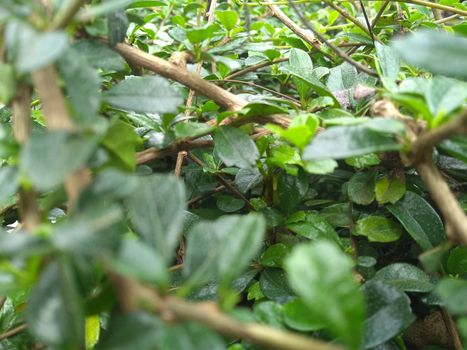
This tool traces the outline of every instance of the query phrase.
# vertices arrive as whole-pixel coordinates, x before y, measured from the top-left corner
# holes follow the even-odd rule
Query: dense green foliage
[[[467,82],[467,5],[458,0],[422,1],[277,1],[277,5],[311,41],[286,27],[268,1],[219,1],[211,13],[205,1],[173,0],[149,1],[1,0],[0,5],[0,159],[0,219],[0,349],[74,349],[251,350],[269,347],[253,333],[234,331],[216,317],[227,314],[229,322],[243,322],[245,331],[253,324],[263,324],[287,344],[294,334],[349,349],[461,348],[457,336],[467,341],[467,249],[457,243],[467,243]],[[124,54],[124,42],[146,53],[174,63],[158,75]],[[223,89],[212,91],[183,82],[184,67]],[[457,124],[431,144],[417,144],[417,134],[427,135]],[[457,204],[436,193],[436,186],[457,199]]]

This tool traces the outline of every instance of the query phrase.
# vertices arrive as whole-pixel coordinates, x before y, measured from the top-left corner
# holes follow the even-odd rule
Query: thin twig
[[[115,46],[115,50],[121,55],[130,63],[148,69],[165,77],[176,81],[211,99],[219,105],[229,110],[237,111],[244,107],[247,103],[244,99],[233,94],[201,78],[196,74],[160,58],[156,57],[127,44],[120,43]]]
[[[221,184],[226,188],[235,196],[245,202],[245,203],[249,210],[255,211],[254,207],[253,207],[248,199],[234,186],[221,175],[219,174],[215,174],[216,177]],[[190,152],[188,152],[187,155],[190,159],[198,165],[203,168],[206,166],[202,161]]]
[[[207,198],[216,193],[223,191],[225,188],[225,186],[224,185],[220,185],[213,190],[199,195],[192,198],[187,202],[187,206],[190,207],[194,205],[196,203],[202,200]]]
[[[313,32],[319,39],[314,38],[306,32],[294,22],[277,6],[273,4],[268,5],[268,6],[274,16],[277,18],[286,26],[302,39],[309,44],[316,50],[320,52],[325,56],[332,60],[333,60],[333,57],[321,49],[321,44],[319,40],[323,41],[313,30]]]
[[[464,348],[455,323],[451,315],[443,308],[441,308],[441,313],[445,324],[451,339],[452,339],[453,344],[455,350],[463,350]]]
[[[86,3],[86,0],[73,0],[65,2],[53,20],[49,30],[56,30],[64,28],[74,17],[81,7],[83,5]]]
[[[431,155],[432,148],[442,141],[454,135],[467,133],[467,109],[462,112],[460,116],[454,118],[450,121],[443,125],[434,129],[421,134],[411,146],[410,158],[413,164],[423,160],[426,154]]]
[[[248,73],[253,72],[265,67],[275,64],[288,61],[289,58],[280,58],[270,61],[262,62],[255,65],[250,66],[243,69],[235,72],[225,77],[225,80],[228,80],[233,79]]]
[[[302,22],[306,27],[308,29],[313,32],[318,39],[324,43],[340,57],[344,60],[350,64],[354,66],[360,71],[365,73],[369,75],[377,77],[378,75],[377,73],[366,67],[354,60],[344,52],[338,48],[338,47],[331,43],[312,26],[306,19],[296,6],[295,4],[291,3],[290,4],[295,11],[297,15]],[[283,12],[276,6],[274,5],[269,5],[269,7],[273,7],[277,13]]]
[[[344,350],[340,346],[324,342],[313,338],[255,323],[241,323],[222,312],[214,302],[205,302],[191,303],[179,298],[169,296],[163,297],[156,291],[137,282],[111,272],[110,276],[123,309],[127,312],[137,311],[141,306],[158,313],[162,319],[169,322],[180,321],[196,321],[227,337],[245,339],[265,348],[275,350]]]
[[[0,334],[0,341],[14,336],[22,332],[27,328],[27,324],[22,324],[12,329],[7,331],[2,334]]]

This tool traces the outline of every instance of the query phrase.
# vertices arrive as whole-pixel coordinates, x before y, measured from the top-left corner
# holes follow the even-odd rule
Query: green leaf
[[[269,299],[282,304],[287,302],[295,298],[294,292],[291,289],[287,281],[287,277],[284,270],[276,268],[267,268],[261,273],[259,281],[261,292]]]
[[[305,195],[309,187],[308,180],[306,176],[294,176],[281,172],[278,177],[277,184],[277,192],[280,206],[282,210],[287,213],[291,213],[294,209],[300,202]]]
[[[213,126],[206,125],[205,123],[189,122],[185,122],[181,123],[177,123],[174,127],[175,137],[178,139],[184,139],[188,138],[197,137],[207,134],[214,130]]]
[[[381,70],[383,82],[387,88],[392,88],[395,84],[400,68],[400,61],[399,56],[392,47],[387,46],[382,44],[375,41],[376,55]],[[386,78],[389,81],[385,81]]]
[[[106,135],[101,142],[102,144],[122,166],[126,170],[134,170],[136,166],[136,148],[140,143],[140,139],[134,131],[132,126],[120,120],[114,120],[107,131]]]
[[[427,86],[425,94],[426,101],[430,111],[434,117],[442,118],[465,104],[467,97],[467,83],[462,82],[444,77],[435,77],[427,82]]]
[[[275,328],[284,328],[283,315],[283,306],[275,302],[269,301],[263,301],[256,304],[253,307],[254,314],[260,323],[263,323]]]
[[[93,135],[74,135],[59,131],[51,131],[33,135],[21,151],[20,160],[21,161],[20,168],[25,173],[36,188],[43,191],[49,190],[63,182],[67,175],[83,166],[89,159],[94,152],[98,141],[97,137]]]
[[[401,149],[401,145],[397,143],[394,137],[385,133],[376,131],[363,125],[355,126],[343,126],[333,127],[315,136],[311,143],[305,148],[303,157],[305,160],[340,159],[368,154],[376,152],[393,151]]]
[[[460,275],[467,274],[467,247],[455,247],[450,253],[447,262],[447,270],[450,274],[454,274],[454,275],[458,274]]]
[[[263,177],[257,168],[253,168],[251,169],[247,168],[243,168],[238,171],[235,177],[235,186],[243,193],[249,192],[248,191],[261,183],[263,179]]]
[[[276,125],[272,124],[267,124],[266,127],[283,138],[299,148],[302,149],[307,145],[315,134],[318,128],[319,124],[319,120],[313,115],[307,115],[303,114],[298,116],[293,119],[287,129],[284,129]]]
[[[227,285],[246,268],[261,246],[265,228],[265,221],[261,215],[255,213],[251,213],[245,216],[231,215],[222,217],[212,222],[201,221],[194,225],[187,236],[187,242],[186,255],[184,264],[183,275],[192,279],[194,284],[200,284],[217,277],[222,285]]]
[[[0,81],[0,104],[7,104],[14,97],[16,89],[16,79],[14,74],[14,70],[12,65],[0,62],[0,75],[2,78]]]
[[[346,62],[342,63],[342,64],[331,69],[330,70],[327,83],[327,87],[334,93],[343,91],[348,90],[355,86],[357,82],[357,72],[356,68],[352,65]]]
[[[394,42],[393,46],[397,52],[401,55],[402,59],[411,64],[418,66],[431,72],[437,74],[467,79],[467,63],[465,59],[467,55],[467,38],[452,35],[445,32],[431,31],[420,31],[404,37]]]
[[[467,281],[459,279],[449,278],[444,278],[436,287],[436,293],[441,299],[444,304],[444,307],[451,313],[456,315],[463,314],[467,313]]]
[[[58,67],[66,85],[67,91],[70,97],[73,112],[79,121],[89,123],[95,121],[97,112],[100,106],[100,90],[101,80],[97,70],[90,66],[85,58],[79,51],[69,48],[60,58],[58,62]]]
[[[128,18],[125,11],[115,11],[107,14],[107,25],[109,44],[113,48],[116,44],[124,42],[128,28],[129,24]]]
[[[20,175],[18,170],[16,167],[8,166],[0,167],[0,205],[5,204],[16,192],[18,188]]]
[[[243,115],[246,117],[260,116],[264,116],[276,114],[284,114],[288,113],[288,110],[273,103],[266,101],[254,101],[247,104],[243,109]]]
[[[365,311],[364,301],[352,274],[353,265],[351,258],[347,256],[334,245],[328,241],[319,241],[315,243],[297,246],[285,262],[285,266],[291,286],[315,315],[321,319],[326,328],[345,343],[351,349],[359,349],[362,341],[363,322]]]
[[[406,191],[406,187],[404,182],[400,181],[397,177],[392,177],[384,176],[377,181],[375,185],[375,189],[376,199],[379,204],[383,204],[390,203],[394,204],[403,197]]]
[[[28,73],[44,67],[49,64],[53,63],[57,59],[63,54],[68,46],[68,36],[63,32],[51,31],[42,33],[38,33],[30,27],[17,21],[8,21],[5,34],[5,41],[10,55],[14,58],[16,69],[21,73]]]
[[[251,168],[255,166],[256,162],[259,158],[259,153],[255,144],[247,134],[241,130],[230,126],[220,126],[213,135],[214,143],[214,150],[225,164],[227,166],[235,166],[241,168]]]
[[[185,192],[183,183],[171,175],[162,175],[159,174],[141,178],[138,186],[130,196],[127,203],[132,223],[145,242],[161,256],[167,264],[172,258],[174,251],[178,244],[178,241],[182,231],[185,205]]]
[[[278,243],[270,246],[261,254],[259,261],[262,266],[270,267],[274,267],[281,268],[283,264],[284,259],[290,251],[290,248],[286,245],[282,243]]]
[[[439,146],[441,150],[447,154],[452,156],[465,162],[467,162],[467,136],[455,136],[443,141]]]
[[[192,322],[186,322],[165,327],[162,333],[161,346],[157,347],[161,350],[172,350],[176,349],[191,350],[209,349],[216,350],[224,350],[225,346],[224,342],[220,336],[205,326]]]
[[[397,240],[401,237],[402,233],[402,229],[398,224],[391,220],[385,217],[372,215],[364,218],[357,221],[355,228],[355,234],[367,237],[370,242],[392,242]]]
[[[303,167],[305,171],[311,174],[324,175],[332,173],[338,167],[338,163],[335,160],[331,159],[325,159],[321,160],[305,161],[303,163]]]
[[[413,192],[407,191],[404,197],[396,203],[386,207],[401,223],[407,231],[423,250],[428,250],[436,246],[445,240],[445,237],[443,224],[439,216],[433,208],[421,197]]]
[[[339,245],[342,244],[337,233],[333,227],[321,215],[317,214],[310,213],[306,213],[306,214],[303,220],[289,222],[286,227],[293,232],[307,238],[311,240],[327,239],[333,241]]]
[[[107,327],[107,332],[104,332],[95,350],[117,349],[120,350],[130,350],[134,349],[143,350],[151,350],[160,346],[163,333],[163,322],[155,316],[145,312],[140,311],[122,315],[117,313],[113,314]]]
[[[364,349],[373,348],[391,339],[409,326],[415,318],[411,311],[410,304],[410,300],[405,293],[391,286],[385,284],[379,281],[370,281],[363,286],[362,290],[365,295],[367,307],[367,317],[364,324]]]
[[[375,197],[374,187],[375,185],[375,177],[374,173],[370,172],[360,172],[353,175],[348,184],[348,194],[351,200],[355,203],[363,205],[369,205],[374,201]]]
[[[283,308],[284,317],[284,321],[287,326],[295,330],[303,332],[307,332],[321,330],[324,326],[322,320],[313,313],[302,300],[297,298],[290,301],[285,304]]]
[[[186,36],[190,42],[194,44],[198,44],[205,40],[212,38],[215,34],[220,28],[221,27],[217,24],[210,24],[212,25],[208,25],[203,28],[197,28],[191,29],[186,31]]]
[[[216,11],[216,17],[219,21],[227,30],[231,30],[234,29],[238,21],[239,17],[236,11],[231,10],[227,10],[225,11]]]
[[[184,101],[179,93],[170,85],[168,81],[162,78],[154,76],[148,76],[140,77],[132,76],[119,83],[103,94],[104,100],[108,103],[118,108],[125,110],[144,113],[176,113],[178,108]]]
[[[43,343],[53,347],[64,348],[70,348],[81,347],[80,344],[84,344],[84,318],[82,302],[78,292],[77,286],[73,272],[67,261],[51,262],[42,274],[30,297],[26,311],[26,318],[28,326],[28,331],[32,333],[35,337]]]
[[[140,241],[132,239],[125,239],[122,244],[118,257],[112,262],[112,267],[120,273],[132,278],[140,280],[148,283],[155,284],[162,287],[166,285],[169,277],[162,257],[147,245]]]
[[[432,291],[435,286],[431,283],[429,275],[420,269],[413,265],[405,263],[395,263],[378,270],[373,278],[375,280],[379,280],[387,284],[407,292],[419,292],[423,293]]]
[[[43,238],[34,235],[34,236],[22,231],[14,233],[7,233],[0,229],[0,256],[3,258],[14,258],[25,257],[43,254],[51,250],[51,247],[48,241]]]
[[[126,63],[124,59],[117,53],[111,49],[106,45],[98,41],[94,40],[78,40],[72,46],[74,50],[79,52],[86,57],[88,63],[95,68],[99,68],[105,71],[123,71],[126,67]]]

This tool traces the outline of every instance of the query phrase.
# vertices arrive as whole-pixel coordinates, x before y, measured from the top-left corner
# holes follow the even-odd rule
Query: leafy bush
[[[201,1],[71,0],[63,1],[3,0],[0,6],[1,49],[0,78],[0,192],[2,228],[0,236],[0,349],[232,349],[462,349],[467,337],[467,136],[467,52],[466,5],[458,1],[244,1]]]

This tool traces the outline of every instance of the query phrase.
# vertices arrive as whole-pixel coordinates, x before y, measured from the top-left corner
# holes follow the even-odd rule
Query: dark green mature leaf
[[[65,32],[49,32],[39,33],[30,27],[17,21],[10,21],[6,27],[5,38],[9,53],[14,60],[16,69],[22,73],[27,73],[44,67],[52,63],[62,55],[68,46],[68,38]]]
[[[261,273],[259,281],[260,285],[261,292],[269,299],[282,304],[287,302],[295,298],[295,294],[289,286],[285,272],[281,269],[273,268],[267,268]]]
[[[15,194],[19,184],[18,183],[20,176],[17,167],[8,166],[0,167],[0,205],[3,205],[9,198]]]
[[[380,280],[403,291],[410,292],[430,292],[434,287],[430,280],[430,276],[420,269],[413,265],[405,263],[395,263],[378,270],[373,279],[376,280]]]
[[[445,239],[444,228],[441,219],[434,209],[421,197],[413,192],[407,191],[404,197],[396,203],[387,207],[388,210],[397,218],[412,237],[424,250],[428,250],[438,245]]]
[[[40,190],[49,190],[63,182],[66,176],[78,169],[86,163],[94,152],[98,142],[98,138],[94,135],[85,134],[81,135],[74,135],[59,131],[54,131],[33,135],[21,151],[20,159],[21,161],[20,168],[28,177],[34,186]]]
[[[79,296],[74,274],[68,262],[64,259],[63,261],[50,263],[42,274],[40,279],[31,294],[26,311],[26,318],[28,325],[28,330],[43,343],[53,347],[64,348],[72,348],[77,346],[77,344],[84,344],[84,317],[81,298]]]
[[[394,137],[383,132],[379,132],[363,125],[347,126],[332,127],[321,133],[319,133],[305,149],[303,157],[305,160],[338,159],[363,155],[375,152],[394,151],[401,149],[402,145],[398,144]]]
[[[256,304],[253,307],[254,314],[260,323],[263,323],[275,328],[284,328],[283,311],[283,307],[281,304],[271,301],[263,301]]]
[[[237,173],[235,177],[235,186],[243,193],[245,193],[256,186],[260,184],[263,179],[263,177],[257,168],[241,168]]]
[[[323,321],[313,313],[301,299],[297,298],[290,301],[285,304],[283,308],[284,317],[284,321],[287,326],[293,329],[304,332],[315,331],[324,328]]]
[[[378,42],[375,42],[376,53],[383,79],[387,78],[390,82],[394,82],[397,78],[400,68],[400,60],[398,55],[393,48],[382,44]]]
[[[118,108],[125,110],[144,113],[176,113],[178,106],[182,104],[183,100],[178,92],[170,85],[168,81],[162,78],[154,76],[148,76],[140,77],[132,76],[116,85],[106,92],[103,97],[106,102]]]
[[[73,44],[73,48],[75,51],[79,51],[82,55],[86,57],[88,63],[94,67],[102,69],[106,71],[121,71],[125,69],[126,63],[124,59],[114,51],[104,44],[98,41],[92,40],[79,40]]]
[[[236,128],[228,126],[220,126],[213,135],[214,141],[214,150],[226,165],[227,166],[236,166],[240,168],[250,168],[254,167],[259,157],[259,153],[255,144],[245,132]]]
[[[287,228],[296,233],[311,240],[327,239],[333,241],[339,245],[342,245],[338,235],[334,228],[321,215],[317,214],[310,213],[306,213],[302,220],[288,220]]]
[[[187,245],[183,273],[185,277],[190,277],[194,284],[200,284],[217,277],[223,285],[228,284],[246,268],[261,246],[262,241],[265,229],[265,221],[261,215],[254,213],[244,216],[231,215],[222,217],[215,221],[211,222],[201,221],[194,225],[191,229],[187,237]]]
[[[410,304],[410,300],[406,294],[395,288],[378,281],[370,281],[363,286],[362,290],[365,295],[367,307],[367,318],[364,324],[364,348],[367,349],[375,347],[391,339],[410,325],[415,318],[411,311]]]
[[[287,213],[291,213],[294,209],[300,202],[307,191],[309,186],[307,176],[293,176],[282,172],[278,177],[277,184],[277,191],[279,199],[279,204],[282,209]]]
[[[436,287],[436,293],[441,299],[445,306],[447,310],[453,314],[463,314],[467,313],[467,281],[459,279],[449,278],[444,278]]]
[[[439,146],[441,150],[447,154],[457,158],[467,163],[467,136],[455,136],[451,138],[443,141]]]
[[[122,350],[152,350],[160,345],[163,333],[163,323],[160,319],[153,315],[145,312],[136,312],[125,315],[114,315],[110,320],[107,330],[103,335],[96,348],[98,350],[105,350],[109,349]]]
[[[284,258],[287,256],[290,251],[290,247],[282,243],[278,243],[270,246],[261,254],[259,261],[262,266],[271,267],[282,268]]]
[[[183,183],[171,175],[161,175],[159,174],[146,177],[142,177],[138,186],[129,198],[128,202],[129,213],[133,224],[144,241],[156,251],[163,259],[167,264],[171,259],[182,231],[185,205],[185,192]]]
[[[115,12],[107,14],[107,23],[109,43],[112,48],[117,44],[123,42],[126,36],[126,33],[129,25],[128,18],[125,11],[119,11]]]
[[[381,216],[374,215],[370,215],[357,221],[355,228],[355,234],[359,235],[366,236],[370,242],[392,242],[397,240],[401,237],[402,233],[402,229],[398,224],[391,220],[385,217]]]
[[[353,264],[350,258],[340,251],[334,244],[327,241],[319,241],[315,243],[297,246],[286,261],[285,265],[289,281],[291,286],[310,309],[336,337],[340,339],[351,349],[359,349],[362,341],[362,328],[365,311],[364,300],[352,275]]]
[[[176,324],[172,326],[165,327],[162,332],[161,343],[158,348],[161,350],[172,350],[176,349],[191,350],[207,349],[218,350],[224,350],[225,346],[224,342],[220,336],[205,326],[191,322],[184,322],[186,323]]]
[[[375,187],[375,174],[371,172],[360,172],[353,175],[348,184],[348,194],[351,200],[355,203],[363,205],[367,205],[373,202],[375,198],[374,185]]]
[[[77,50],[70,48],[59,58],[59,69],[67,88],[73,108],[73,112],[79,121],[89,123],[95,120],[98,109],[100,105],[100,90],[101,80],[97,70],[91,67],[85,57]]]
[[[439,76],[428,81],[425,94],[425,98],[429,109],[434,118],[441,118],[447,115],[463,105],[464,105],[467,98],[467,83],[445,77]]]
[[[112,267],[120,273],[147,283],[153,283],[160,286],[164,286],[168,280],[168,273],[163,260],[155,251],[140,241],[132,239],[126,239],[123,242],[117,259],[112,263]]]
[[[393,46],[405,61],[409,63],[420,67],[437,74],[467,79],[467,63],[465,59],[467,55],[467,38],[452,35],[445,32],[429,31],[419,31],[394,42]]]
[[[447,269],[450,274],[467,274],[467,247],[455,247],[450,253],[447,262]]]
[[[52,249],[49,242],[43,238],[36,236],[31,235],[25,232],[7,233],[0,230],[0,257],[5,258],[14,258],[32,256],[42,254]]]

